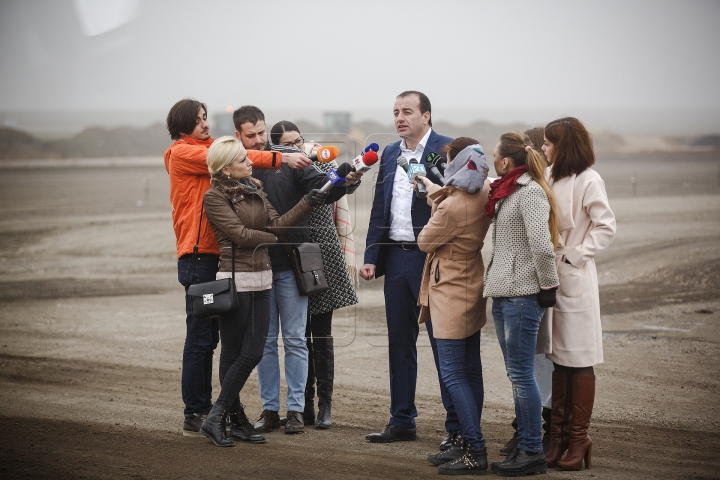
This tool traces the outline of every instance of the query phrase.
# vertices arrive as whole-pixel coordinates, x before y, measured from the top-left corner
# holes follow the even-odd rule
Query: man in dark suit
[[[364,260],[360,275],[366,280],[385,276],[384,288],[389,347],[391,418],[383,432],[366,435],[369,442],[383,443],[416,440],[415,418],[417,411],[414,403],[417,377],[417,352],[416,343],[419,331],[418,318],[420,309],[417,303],[426,254],[418,249],[417,236],[430,219],[431,209],[425,199],[418,199],[405,171],[398,164],[397,159],[403,155],[409,162],[413,158],[425,166],[425,158],[429,152],[438,152],[453,139],[436,134],[432,129],[430,101],[425,94],[415,91],[406,91],[397,96],[394,106],[395,125],[401,140],[386,147],[382,154],[370,218]],[[440,378],[442,400],[447,412],[446,427],[448,434],[441,444],[441,449],[449,448],[460,426],[448,392]],[[436,343],[432,331],[432,325],[429,320],[426,324],[437,367]],[[432,174],[428,172],[428,178],[439,183]]]

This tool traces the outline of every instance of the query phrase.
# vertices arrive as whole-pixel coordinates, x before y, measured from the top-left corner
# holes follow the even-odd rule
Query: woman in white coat
[[[548,467],[558,466],[561,470],[580,470],[585,459],[586,468],[590,468],[592,441],[588,434],[595,393],[595,379],[593,366],[603,362],[602,337],[597,274],[594,257],[613,242],[616,226],[615,217],[609,205],[603,179],[591,167],[595,161],[591,137],[582,123],[575,118],[567,117],[550,122],[545,128],[545,140],[543,149],[550,164],[546,173],[556,200],[558,216],[559,244],[556,250],[556,261],[560,283],[550,322],[545,322],[545,330],[540,332],[538,342],[540,346],[546,338],[546,356],[554,363],[552,400],[551,443],[546,456]],[[565,458],[561,459],[566,448],[568,453]]]

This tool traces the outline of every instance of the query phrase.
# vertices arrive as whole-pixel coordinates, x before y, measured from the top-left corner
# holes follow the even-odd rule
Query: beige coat
[[[553,309],[549,309],[541,323],[538,336],[537,353],[546,353],[547,358],[558,364],[571,367],[586,367],[595,365],[603,362],[602,334],[599,299],[598,280],[594,257],[601,251],[609,246],[615,236],[616,226],[614,214],[610,208],[603,180],[595,170],[588,169],[580,174],[564,178],[554,183],[550,182],[555,195],[559,213],[560,244],[556,251],[556,261],[560,282],[557,294],[557,303]],[[549,167],[546,173],[548,180],[551,171]]]
[[[478,332],[486,322],[486,299],[482,297],[484,268],[481,251],[490,222],[482,216],[488,198],[490,183],[487,179],[480,193],[470,194],[451,186],[441,187],[434,185],[428,188],[428,202],[432,208],[432,217],[418,236],[419,249],[428,253],[424,268],[418,303],[422,307],[418,323],[423,323],[432,317],[433,333],[436,339],[464,339]]]

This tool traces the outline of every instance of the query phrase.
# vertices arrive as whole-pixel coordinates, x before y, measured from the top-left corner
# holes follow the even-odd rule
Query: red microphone
[[[363,173],[367,172],[371,167],[373,165],[377,162],[379,158],[376,151],[370,150],[363,154],[358,156],[353,159],[353,168],[356,172]]]

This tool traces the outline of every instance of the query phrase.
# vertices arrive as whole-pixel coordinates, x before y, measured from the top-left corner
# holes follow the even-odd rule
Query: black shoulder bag
[[[235,282],[234,247],[234,242],[231,241],[231,249],[232,277],[189,286],[187,292],[192,300],[192,314],[195,318],[202,319],[206,319],[229,314],[235,311],[239,306],[237,298]],[[204,206],[201,209],[197,240],[193,249],[192,270],[190,278],[193,278],[195,265],[197,258],[202,220]]]
[[[317,243],[301,243],[289,247],[288,250],[292,263],[299,291],[301,296],[312,296],[329,290],[329,286],[327,282],[323,268],[323,260],[320,248]]]

